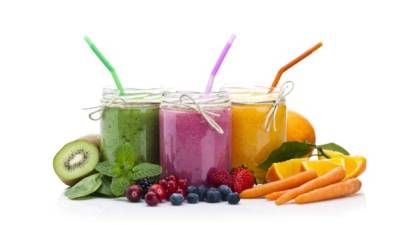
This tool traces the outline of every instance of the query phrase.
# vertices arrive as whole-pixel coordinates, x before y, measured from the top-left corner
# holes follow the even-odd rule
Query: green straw
[[[116,72],[114,68],[110,63],[104,56],[90,39],[88,36],[85,36],[84,39],[89,46],[96,55],[109,71],[110,72],[117,87],[119,91],[121,96],[125,95],[124,89]]]

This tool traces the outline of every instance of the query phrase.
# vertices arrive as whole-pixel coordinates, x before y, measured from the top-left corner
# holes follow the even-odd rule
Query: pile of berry
[[[165,200],[170,200],[168,199],[175,198],[179,195],[183,200],[186,195],[188,184],[187,179],[178,179],[175,175],[171,175],[161,179],[158,183],[154,183],[153,179],[147,178],[138,181],[137,184],[131,186],[127,189],[126,194],[127,199],[132,202],[139,202],[143,197],[146,203],[150,206],[154,206],[161,202]]]
[[[129,187],[126,192],[126,196],[130,202],[139,202],[143,197],[148,206],[155,206],[164,201],[170,201],[172,205],[181,205],[186,199],[189,204],[195,204],[201,201],[211,203],[216,203],[226,201],[230,204],[238,204],[240,200],[240,196],[239,193],[245,189],[253,187],[254,183],[254,177],[248,169],[244,167],[239,167],[234,169],[230,172],[215,168],[210,169],[207,175],[207,182],[210,186],[208,187],[204,185],[199,186],[189,185],[187,179],[181,178],[171,175],[159,180],[156,184],[153,179],[147,178],[140,180],[134,185]]]
[[[197,202],[202,201],[210,203],[217,203],[223,201],[228,201],[229,204],[238,204],[240,200],[239,193],[235,192],[232,192],[231,188],[229,186],[225,185],[221,185],[217,188],[213,187],[209,187],[209,188],[203,185],[202,185],[198,187],[194,186],[189,186],[188,189],[187,201],[192,204],[199,203]]]

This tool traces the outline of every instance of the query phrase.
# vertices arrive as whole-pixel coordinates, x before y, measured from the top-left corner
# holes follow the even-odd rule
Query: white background
[[[0,165],[1,183],[0,188],[1,224],[41,223],[68,224],[174,224],[236,224],[254,223],[273,224],[342,224],[374,222],[389,224],[398,223],[399,180],[399,106],[398,101],[400,38],[399,29],[400,13],[396,1],[251,1],[216,0],[190,1],[186,0],[134,1],[27,1],[0,1],[0,150],[2,154]],[[101,87],[113,84],[110,76],[83,41],[83,35],[89,35],[115,66],[125,87],[157,87],[162,86],[201,90],[205,88],[209,73],[218,55],[231,33],[238,35],[216,79],[216,89],[225,83],[250,83],[268,86],[278,68],[320,40],[324,42],[324,47],[286,73],[283,79],[296,81],[296,88],[288,98],[288,106],[305,115],[316,127],[318,143],[334,142],[345,146],[351,153],[368,157],[368,169],[361,178],[363,182],[362,192],[354,197],[303,206],[290,204],[278,207],[262,200],[244,201],[238,206],[203,204],[172,207],[167,203],[153,209],[142,204],[129,204],[122,200],[99,200],[69,201],[63,195],[64,186],[56,177],[52,168],[52,158],[63,144],[85,134],[98,132],[99,124],[89,120],[81,108],[96,105],[101,97]]]

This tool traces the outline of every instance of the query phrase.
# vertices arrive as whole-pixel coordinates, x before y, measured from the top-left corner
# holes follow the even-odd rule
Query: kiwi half
[[[99,161],[99,151],[96,145],[84,140],[77,140],[64,145],[63,147],[55,156],[53,162],[53,167],[57,175],[65,184],[70,185],[74,184],[83,178],[91,174],[94,170],[96,166]]]

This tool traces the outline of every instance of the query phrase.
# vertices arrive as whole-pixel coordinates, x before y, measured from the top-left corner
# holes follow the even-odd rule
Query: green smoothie
[[[130,147],[139,156],[142,161],[154,163],[159,163],[159,104],[148,104],[143,106],[121,107],[106,107],[103,111],[101,123],[101,132],[102,136],[101,147],[105,159],[113,160],[115,151],[120,148]]]

